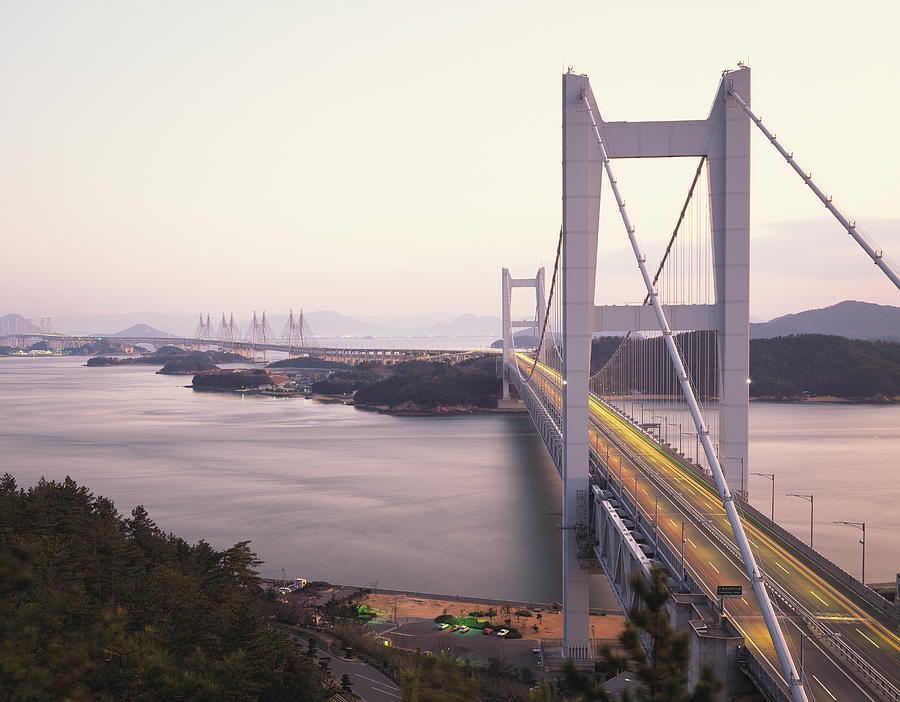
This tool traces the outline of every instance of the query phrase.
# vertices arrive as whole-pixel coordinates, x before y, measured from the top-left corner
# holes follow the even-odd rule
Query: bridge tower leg
[[[589,495],[588,412],[591,344],[593,333],[596,266],[602,163],[597,154],[593,133],[581,99],[582,91],[589,88],[587,77],[566,73],[562,83],[563,211],[562,284],[563,344],[563,393],[562,401],[563,435],[562,487],[563,589],[564,618],[563,655],[575,660],[589,658],[589,573],[580,565],[576,535],[579,501]]]
[[[750,137],[751,123],[736,100],[727,93],[732,85],[745,99],[749,100],[751,84],[749,67],[725,74],[709,118],[712,141],[709,155],[710,195],[716,304],[721,315],[718,341],[720,376],[719,406],[720,410],[719,453],[727,482],[732,490],[746,496],[748,468],[749,370],[749,316],[750,262],[749,228],[750,212]]]
[[[503,346],[502,371],[502,400],[510,400],[508,373],[511,367],[513,348],[513,335],[511,325],[511,297],[510,274],[508,269],[503,268],[501,273],[502,337]]]

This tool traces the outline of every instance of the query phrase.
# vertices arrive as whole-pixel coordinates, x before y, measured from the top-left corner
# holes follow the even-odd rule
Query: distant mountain
[[[501,318],[493,316],[485,316],[479,317],[472,314],[463,314],[447,323],[440,323],[412,330],[404,330],[411,335],[446,336],[495,336],[500,333]]]
[[[136,337],[159,338],[169,338],[174,337],[174,335],[154,328],[146,324],[140,323],[110,335],[113,337]]]
[[[314,336],[332,337],[337,336],[362,336],[366,335],[379,336],[389,336],[397,333],[397,329],[367,322],[332,311],[325,310],[306,313],[305,318],[309,325]]]
[[[369,324],[397,329],[420,328],[438,324],[451,322],[458,315],[447,313],[424,313],[420,314],[386,316],[366,315],[355,315],[355,318]]]
[[[404,337],[423,336],[446,337],[473,336],[496,336],[500,330],[500,321],[499,317],[485,316],[479,317],[472,314],[464,314],[453,318],[449,321],[429,324],[415,324],[408,326],[396,326],[343,315],[333,311],[307,312],[306,317],[315,336],[397,336]],[[397,323],[418,321],[415,316],[405,318],[368,318]],[[419,319],[428,318],[423,314]]]
[[[751,323],[751,338],[770,338],[798,334],[825,334],[867,340],[889,340],[900,341],[900,307],[848,300],[828,307],[781,316],[764,323]]]
[[[0,318],[0,335],[14,334],[21,333],[39,332],[40,328],[31,323],[31,321],[18,314],[8,314]]]

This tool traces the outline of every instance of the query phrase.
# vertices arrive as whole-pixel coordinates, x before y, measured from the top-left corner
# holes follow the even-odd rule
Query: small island
[[[350,370],[334,372],[329,378],[313,383],[312,391],[318,395],[353,396],[353,404],[392,414],[425,415],[468,414],[496,410],[501,384],[495,372],[496,360],[493,356],[467,360],[455,365],[439,362],[414,361],[391,365],[372,363],[361,364]]]
[[[100,356],[89,358],[85,366],[96,367],[131,365],[157,365],[162,364],[162,368],[157,372],[161,374],[192,374],[204,371],[210,371],[218,369],[217,363],[238,363],[247,361],[240,355],[235,353],[215,350],[201,351],[189,351],[173,346],[163,346],[154,352],[134,357]]]
[[[195,390],[202,391],[236,392],[257,391],[263,388],[280,387],[290,380],[288,376],[272,372],[266,369],[218,369],[196,374],[193,378],[191,387]]]

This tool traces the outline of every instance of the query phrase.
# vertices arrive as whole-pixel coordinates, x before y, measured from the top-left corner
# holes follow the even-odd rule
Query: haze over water
[[[193,541],[204,538],[220,549],[247,538],[264,561],[263,575],[296,575],[341,583],[545,602],[560,598],[559,478],[527,416],[395,417],[319,401],[194,392],[184,388],[191,377],[155,375],[153,366],[84,368],[85,358],[7,358],[0,360],[0,470],[11,472],[25,488],[42,476],[59,480],[69,475],[96,493],[112,498],[122,513],[143,503],[161,528]],[[900,515],[883,486],[896,482],[896,453],[900,445],[900,406],[753,404],[751,410],[752,470],[777,472],[776,493],[813,491],[816,495],[816,547],[858,577],[859,553],[856,531],[830,525],[833,519],[868,521],[867,581],[890,581],[900,564],[895,537]],[[808,533],[808,502],[778,496],[775,517],[804,540]],[[752,478],[752,503],[768,513],[770,487],[766,479]]]

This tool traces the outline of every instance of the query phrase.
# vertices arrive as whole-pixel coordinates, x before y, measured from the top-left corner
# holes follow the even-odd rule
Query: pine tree
[[[627,690],[622,696],[622,702],[711,702],[720,685],[713,677],[712,669],[708,666],[704,668],[701,680],[693,692],[688,692],[687,669],[690,642],[688,632],[677,632],[671,626],[665,606],[671,594],[665,582],[666,571],[654,568],[649,581],[639,573],[632,575],[631,582],[640,603],[629,611],[630,620],[619,639],[625,651],[623,656],[616,655],[607,649],[603,654],[608,669],[629,669],[634,671],[641,684],[634,698]],[[649,641],[649,652],[644,646],[642,636]]]

